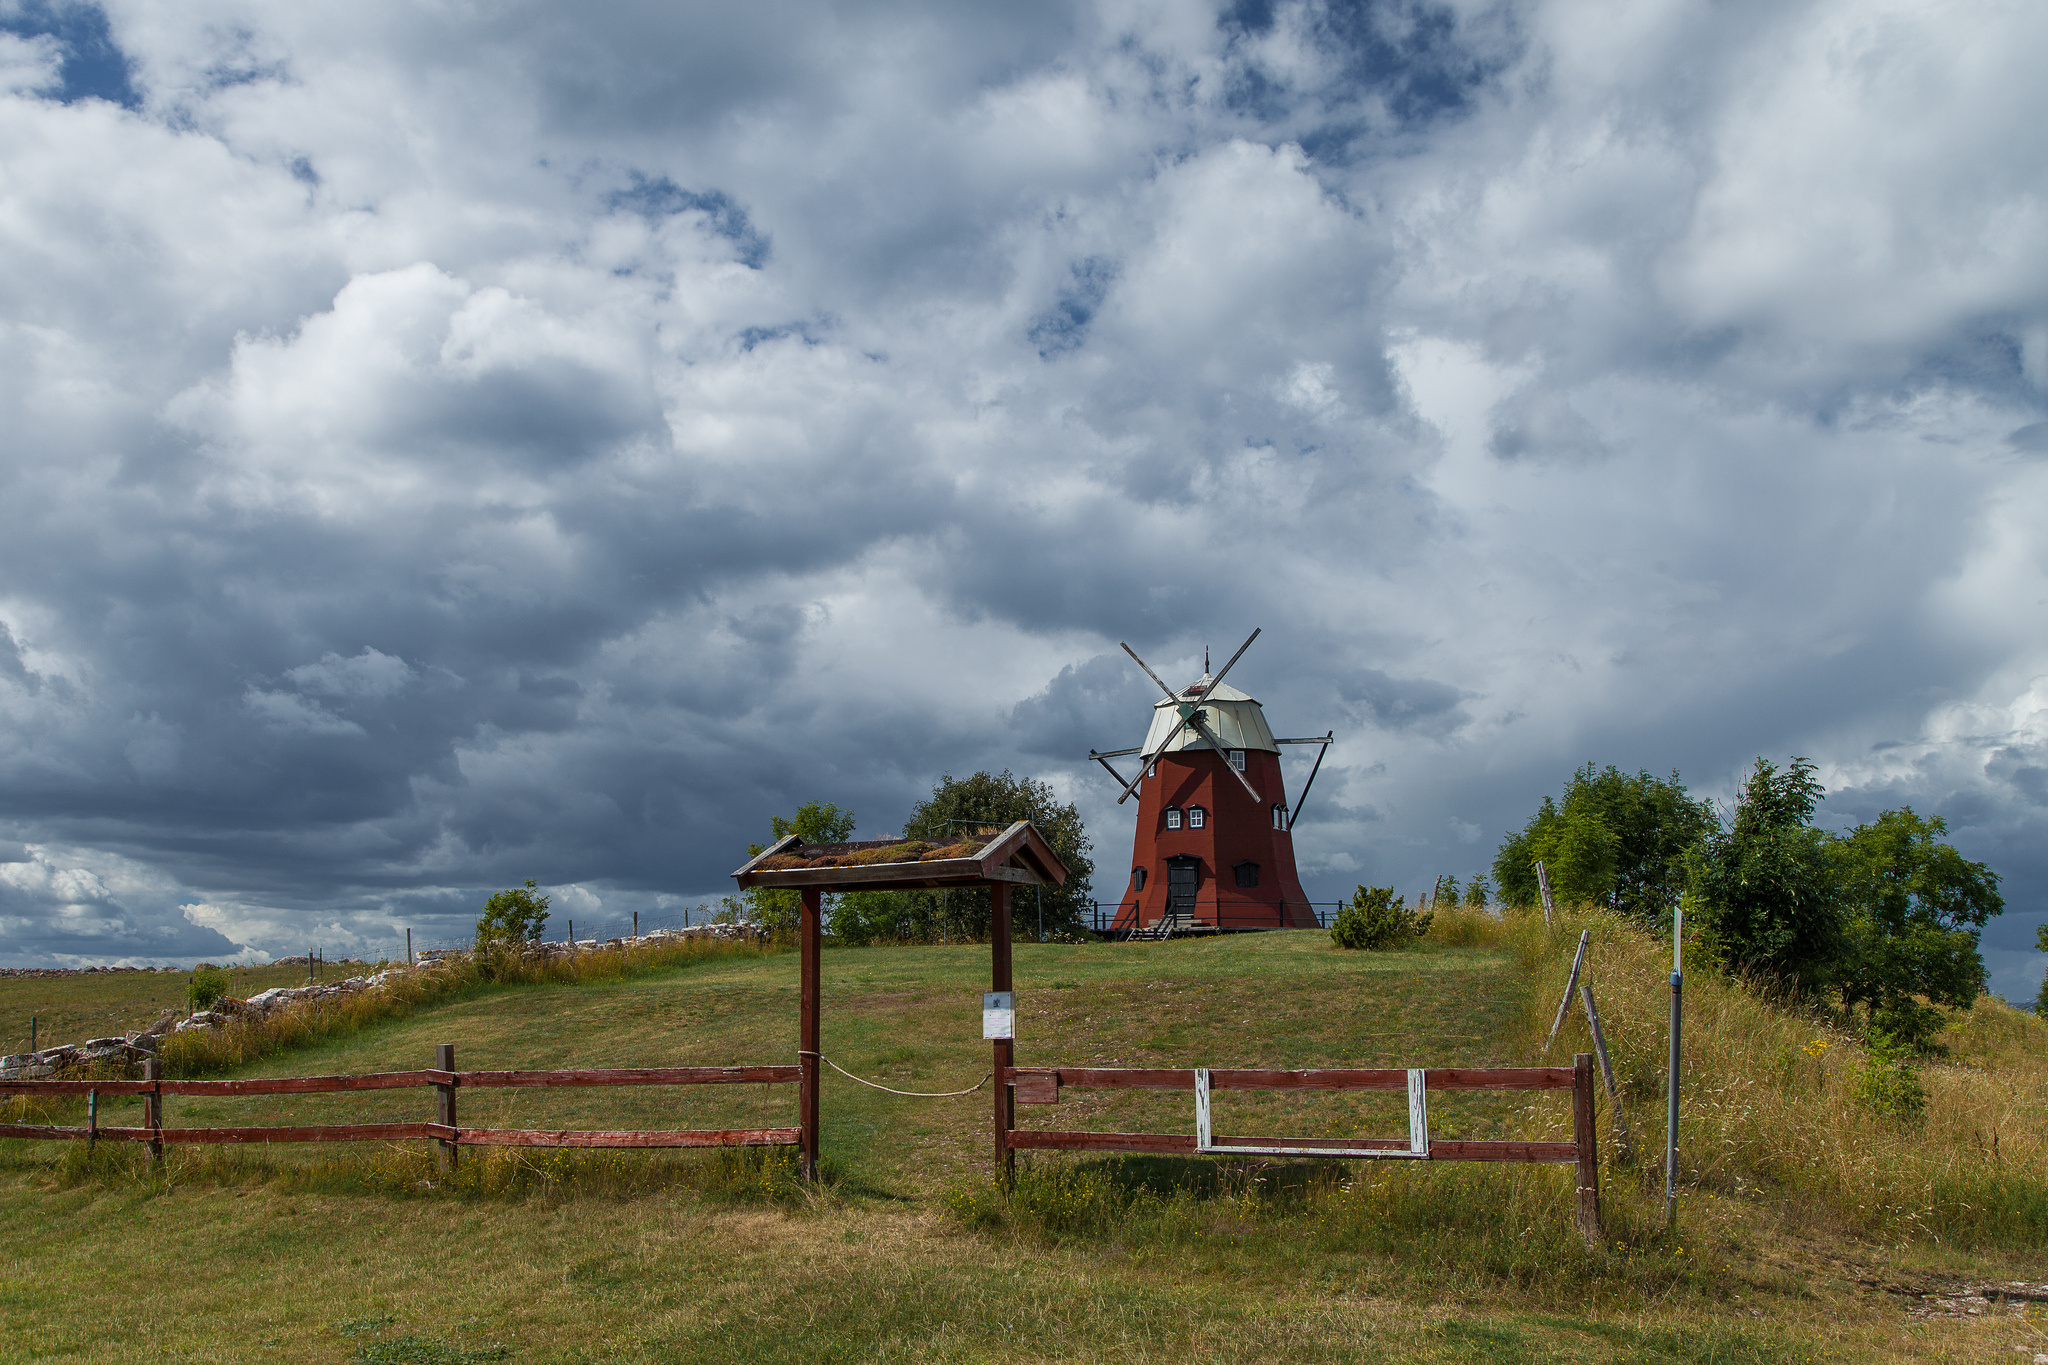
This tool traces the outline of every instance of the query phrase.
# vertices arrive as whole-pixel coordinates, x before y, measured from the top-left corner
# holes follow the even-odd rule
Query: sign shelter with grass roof
[[[731,874],[741,889],[766,888],[795,890],[800,893],[799,940],[800,972],[799,1064],[800,1158],[804,1178],[816,1179],[819,1145],[821,899],[826,892],[917,890],[987,887],[990,893],[991,992],[1008,995],[1013,1018],[1011,887],[1017,886],[1061,886],[1069,872],[1042,834],[1029,821],[1019,821],[998,832],[980,833],[946,844],[916,839],[807,844],[797,834],[784,837]],[[995,1156],[999,1174],[1007,1182],[1013,1163],[1008,1137],[1015,1124],[1014,1086],[1006,1082],[1014,1067],[1014,1038],[993,1038]]]

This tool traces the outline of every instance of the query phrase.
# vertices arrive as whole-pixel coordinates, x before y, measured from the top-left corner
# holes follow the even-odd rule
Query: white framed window
[[[1198,805],[1189,808],[1187,814],[1189,828],[1200,829],[1205,827],[1206,819],[1206,810]]]
[[[1276,830],[1284,830],[1286,826],[1286,820],[1287,808],[1280,804],[1276,804],[1271,807],[1273,827]]]
[[[1166,829],[1175,830],[1182,828],[1182,810],[1176,806],[1168,806],[1165,811]]]
[[[1233,749],[1228,751],[1228,760],[1231,767],[1239,773],[1246,772],[1246,758],[1245,751],[1241,749]]]

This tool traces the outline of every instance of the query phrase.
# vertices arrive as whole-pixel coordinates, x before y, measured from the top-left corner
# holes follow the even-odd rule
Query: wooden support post
[[[1014,1153],[1010,1145],[1010,1134],[1015,1125],[1015,1088],[1002,1080],[1014,1063],[1014,1038],[994,1039],[992,1064],[995,1078],[993,1109],[994,1149],[997,1182],[1006,1191],[1014,1184]],[[990,885],[991,991],[1013,992],[1012,943],[1012,921],[1009,884],[997,882]]]
[[[30,1021],[30,1040],[31,1046],[29,1050],[32,1054],[38,1051],[38,1020],[37,1016],[32,1015]]]
[[[1551,926],[1553,922],[1554,910],[1553,896],[1544,860],[1536,860],[1535,869],[1546,926]]]
[[[1632,1144],[1598,1014],[1589,983],[1579,987],[1581,1001],[1590,1029],[1606,1091],[1609,1097],[1617,1136],[1617,1159],[1624,1165],[1632,1165]]]
[[[573,919],[567,919],[567,942],[573,951],[576,941],[573,928]]]
[[[1573,1119],[1577,1180],[1577,1222],[1579,1230],[1589,1243],[1597,1241],[1601,1235],[1598,1152],[1593,1083],[1593,1058],[1591,1054],[1576,1054],[1573,1068]]]
[[[1542,1050],[1545,1055],[1554,1041],[1571,1004],[1588,948],[1590,931],[1582,931],[1566,987],[1555,1017],[1552,1028]]]
[[[814,887],[802,888],[799,933],[800,983],[799,1097],[800,1153],[800,1174],[805,1180],[817,1180],[819,1155],[820,1007],[821,891]]]
[[[639,936],[638,914],[637,910],[632,913],[632,938],[637,940]]]
[[[406,958],[408,966],[413,965],[415,961],[412,944],[412,930],[408,927],[405,932],[406,934]]]
[[[436,1083],[436,1122],[451,1129],[457,1128],[456,1084],[452,1081]],[[459,1144],[453,1137],[439,1140],[438,1163],[443,1173],[453,1173],[458,1163]],[[455,1047],[450,1043],[435,1046],[434,1070],[452,1073],[455,1069]]]
[[[161,1090],[154,1088],[144,1096],[144,1125],[150,1134],[148,1141],[153,1165],[160,1167],[163,1159],[162,1121],[163,1115]],[[143,1077],[145,1081],[155,1083],[161,1080],[161,1061],[152,1056],[143,1062]]]

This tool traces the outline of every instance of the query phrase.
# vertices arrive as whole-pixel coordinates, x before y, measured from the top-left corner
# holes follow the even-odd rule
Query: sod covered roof
[[[1021,820],[1004,829],[986,828],[945,843],[911,838],[859,842],[806,844],[798,835],[788,836],[761,852],[732,874],[740,887],[813,888],[821,890],[935,889],[999,883],[1059,886],[1069,872],[1034,825]]]

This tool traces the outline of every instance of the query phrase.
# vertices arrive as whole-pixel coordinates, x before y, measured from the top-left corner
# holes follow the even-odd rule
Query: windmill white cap
[[[1280,752],[1258,701],[1226,683],[1216,685],[1202,708],[1204,720],[1224,747]],[[1144,752],[1173,752],[1186,749],[1207,750],[1210,744],[1192,727],[1181,727],[1175,702],[1162,697],[1154,706],[1155,713],[1143,745]],[[1183,691],[1182,697],[1191,701],[1212,683],[1207,673]],[[1158,747],[1175,728],[1180,730],[1161,751]]]

